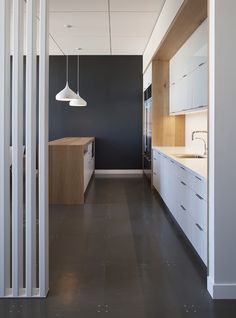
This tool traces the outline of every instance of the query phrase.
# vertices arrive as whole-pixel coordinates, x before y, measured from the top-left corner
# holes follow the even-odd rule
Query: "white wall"
[[[210,73],[210,90],[209,123],[210,142],[209,153],[209,262],[208,289],[213,298],[224,299],[236,299],[236,216],[235,208],[236,206],[236,197],[235,193],[236,185],[236,171],[235,167],[236,147],[235,137],[236,135],[236,109],[235,105],[236,95],[236,61],[235,57],[236,45],[235,35],[236,21],[235,17],[236,7],[236,0],[230,0],[224,1],[220,0],[209,0],[210,40],[210,61],[209,65]]]
[[[153,31],[152,35],[146,48],[143,55],[143,68],[144,72],[145,70],[152,59],[152,58],[157,50],[160,46],[162,41],[163,40],[175,17],[178,12],[184,1],[185,0],[166,0],[166,1],[159,18]]]
[[[196,140],[192,141],[192,132],[195,131],[199,131],[197,130],[203,131],[208,130],[208,112],[206,111],[202,111],[204,112],[199,112],[187,114],[185,117],[185,141],[186,147],[190,148],[191,150],[192,151],[201,154],[205,153],[204,152],[204,145],[202,141],[200,140]],[[202,137],[207,143],[208,139],[208,138],[207,134],[201,133],[200,135],[200,133],[195,136],[197,137]]]

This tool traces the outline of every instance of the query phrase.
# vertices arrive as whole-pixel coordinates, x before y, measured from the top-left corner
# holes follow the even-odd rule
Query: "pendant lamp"
[[[73,99],[77,98],[77,97],[76,93],[72,90],[70,88],[68,82],[68,55],[66,58],[66,84],[65,88],[56,95],[56,100],[61,101],[69,101]]]
[[[87,106],[87,102],[81,97],[80,98],[79,89],[79,57],[78,55],[77,66],[77,95],[76,99],[72,99],[69,104],[70,106],[79,107],[83,107]]]

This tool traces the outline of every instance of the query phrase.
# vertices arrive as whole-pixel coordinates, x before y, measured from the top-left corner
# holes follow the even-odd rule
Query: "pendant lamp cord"
[[[66,79],[68,83],[68,56],[67,54],[66,61]]]
[[[79,93],[79,57],[80,57],[78,54],[77,63],[77,90]]]

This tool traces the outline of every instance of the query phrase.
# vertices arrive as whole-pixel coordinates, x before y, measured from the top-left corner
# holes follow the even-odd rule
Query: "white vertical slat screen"
[[[49,260],[48,223],[48,95],[49,81],[48,83],[49,73],[48,45],[49,40],[48,33],[48,0],[40,0],[40,56],[39,75],[39,256],[40,260],[39,267],[39,274],[40,296],[47,294],[49,288],[48,284],[49,278]]]
[[[48,0],[0,0],[0,63],[1,67],[0,76],[1,85],[0,90],[0,298],[9,297],[46,297],[49,289],[48,218],[48,33]],[[39,63],[39,82],[37,78],[37,56],[36,49],[37,40],[40,44]],[[37,20],[39,20],[39,38],[37,38]],[[12,56],[10,56],[10,42],[13,42]],[[24,58],[24,40],[26,44],[26,55]],[[11,18],[13,27],[10,33],[10,22]],[[11,14],[10,5],[12,5],[12,17]],[[39,11],[36,10],[39,3]]]
[[[27,43],[26,66],[26,297],[32,297],[36,291],[36,52],[37,32],[36,0],[28,0],[27,5],[27,26],[26,33]]]
[[[13,42],[13,61],[12,84],[12,292],[14,297],[21,295],[23,290],[23,97],[23,49],[24,27],[24,4],[22,0],[13,0],[13,31],[14,35]]]
[[[10,160],[9,156],[10,142],[10,0],[0,0],[0,63],[1,67],[0,76],[0,151],[0,297],[3,297],[9,293],[10,287]]]

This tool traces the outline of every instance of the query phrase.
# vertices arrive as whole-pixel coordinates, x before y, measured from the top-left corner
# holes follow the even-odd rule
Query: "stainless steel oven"
[[[151,172],[152,152],[152,89],[151,84],[144,93],[143,120],[143,170],[145,174],[148,178],[151,178]]]

